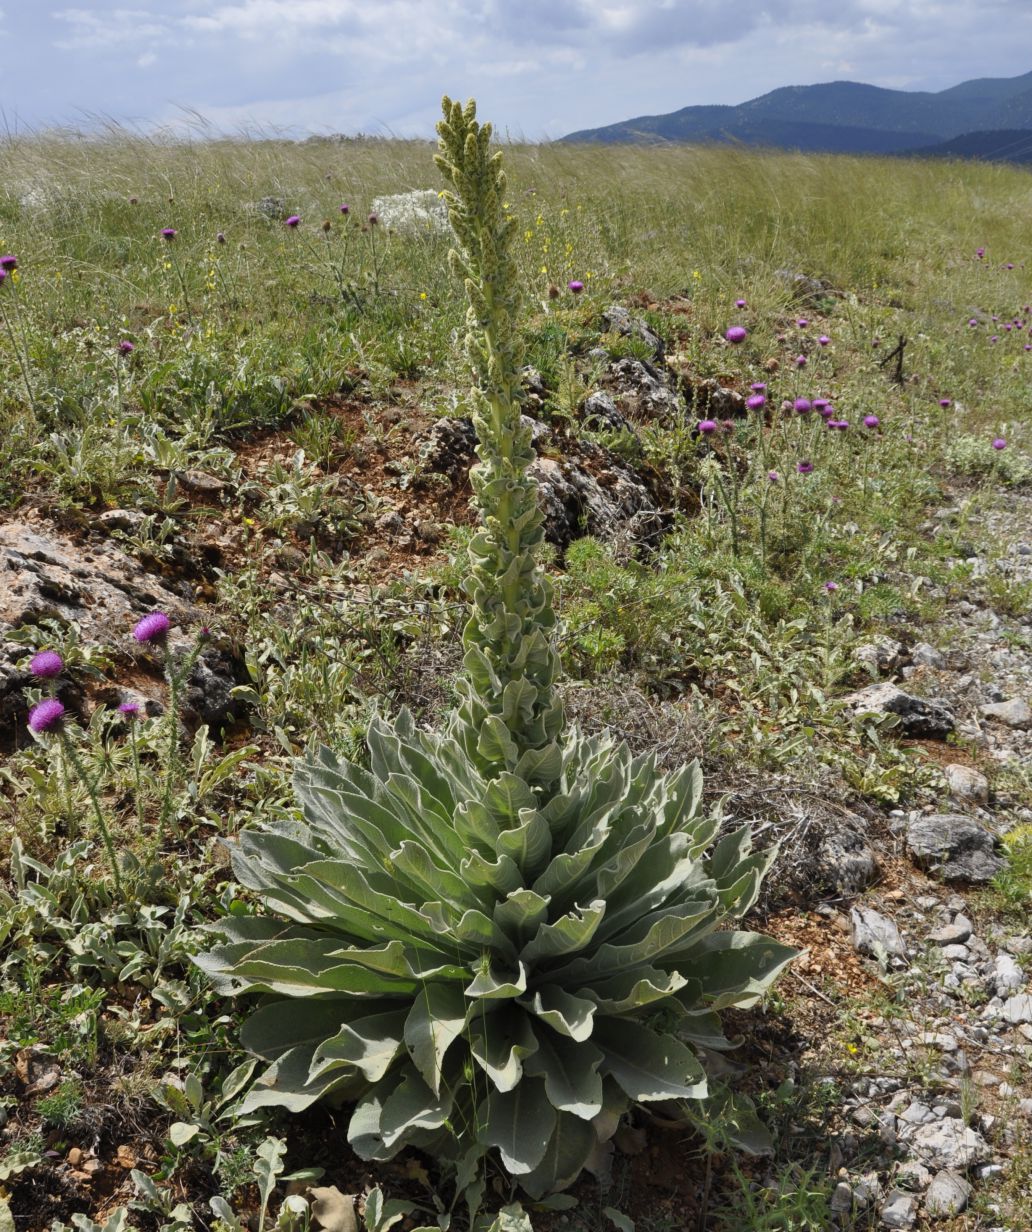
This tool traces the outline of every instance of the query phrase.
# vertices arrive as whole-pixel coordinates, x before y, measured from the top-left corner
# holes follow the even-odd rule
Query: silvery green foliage
[[[691,1045],[725,1048],[717,1010],[753,1005],[794,952],[758,934],[717,929],[752,905],[771,855],[751,853],[747,828],[713,844],[719,821],[699,815],[700,775],[695,764],[671,775],[657,772],[654,756],[632,758],[625,745],[570,732],[561,744],[561,773],[546,797],[514,772],[484,776],[452,736],[417,731],[405,713],[393,725],[377,720],[369,727],[369,770],[323,755],[297,771],[296,786],[304,820],[245,831],[233,853],[234,872],[276,915],[231,917],[218,924],[227,941],[199,960],[223,992],[265,994],[243,1031],[243,1043],[271,1064],[247,1098],[246,1109],[268,1104],[300,1110],[327,1094],[357,1101],[348,1137],[363,1158],[387,1159],[407,1145],[458,1161],[493,1150],[533,1196],[571,1181],[630,1102],[703,1097],[707,1079]]]
[[[262,998],[243,1030],[244,1045],[270,1063],[245,1100],[242,1111],[272,1104],[299,1111],[323,1097],[355,1101],[348,1137],[359,1156],[383,1161],[409,1145],[455,1163],[459,1190],[476,1195],[482,1160],[491,1151],[535,1198],[572,1182],[631,1103],[705,1097],[708,1083],[697,1051],[726,1048],[718,1011],[754,1004],[795,952],[760,935],[726,928],[753,904],[773,853],[753,854],[748,828],[717,840],[720,819],[700,814],[701,777],[697,765],[662,774],[653,756],[632,757],[626,745],[566,728],[557,695],[551,592],[536,557],[542,529],[534,485],[525,472],[534,455],[516,403],[520,359],[514,321],[518,306],[502,171],[472,108],[445,101],[441,163],[454,188],[449,204],[470,302],[468,348],[475,374],[480,463],[473,480],[485,522],[471,549],[472,587],[461,704],[439,733],[417,730],[408,714],[369,725],[367,769],[324,751],[295,772],[300,819],[247,829],[233,849],[234,874],[266,906],[267,915],[231,915],[217,926],[225,941],[198,960],[222,992]]]

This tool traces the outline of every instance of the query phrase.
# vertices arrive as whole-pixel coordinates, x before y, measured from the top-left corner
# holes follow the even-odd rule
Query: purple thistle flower
[[[163,642],[171,626],[170,618],[163,612],[155,611],[142,618],[133,629],[132,635],[138,643]]]
[[[706,434],[716,431],[718,426],[716,422],[710,419],[706,419],[699,422],[697,426],[699,433]]]
[[[874,349],[880,346],[881,342],[880,338],[874,337],[871,344]]]
[[[998,335],[994,335],[989,338],[990,343],[996,343],[1000,340]]]
[[[63,658],[57,652],[50,650],[45,650],[34,655],[29,664],[30,671],[34,676],[42,678],[50,678],[58,676],[64,668]]]
[[[166,227],[161,230],[160,234],[163,239],[168,242],[172,242],[177,237],[177,230],[170,227]]]
[[[799,318],[796,323],[799,328],[803,329],[808,327],[809,323],[808,319],[804,318]]]
[[[1032,351],[1032,344],[1026,344],[1024,347],[1025,352]]]
[[[752,394],[746,401],[746,407],[750,410],[759,410],[766,404],[766,397],[762,394]]]
[[[797,463],[796,468],[798,474],[809,474],[813,472],[814,466],[812,462],[808,460],[802,460]]]
[[[820,412],[831,405],[828,399],[822,398],[815,398],[812,402],[812,408]]]
[[[748,331],[743,326],[732,326],[725,332],[725,338],[729,343],[736,344],[743,342],[748,335]]]
[[[1009,262],[1004,265],[1004,269],[1010,270],[1014,269],[1014,263]]]
[[[844,431],[849,429],[850,425],[849,421],[845,420],[839,420],[834,423],[835,429]]]
[[[835,582],[830,580],[824,583],[823,586],[824,590],[829,593],[833,593],[839,589],[839,585]]]
[[[940,398],[939,403],[940,407],[944,409],[948,409],[951,405],[951,400],[947,398]]]
[[[120,703],[116,711],[129,719],[136,719],[142,712],[142,708],[137,702],[130,701]]]
[[[969,327],[977,327],[979,323],[977,318],[971,318],[968,323]]]
[[[834,408],[829,404],[820,409],[819,414],[826,420],[831,420],[834,415]]]
[[[735,301],[736,308],[741,309],[747,307],[747,303],[745,299],[740,298]]]
[[[877,415],[870,414],[870,415],[865,416],[863,422],[864,426],[870,429],[877,429],[880,425],[880,421]]]
[[[985,253],[985,247],[980,247],[976,249],[976,257],[979,259],[984,259]]]
[[[768,480],[772,483],[776,483],[780,481],[780,476],[778,472],[774,470],[768,471]]]
[[[120,354],[125,355],[131,354],[135,348],[133,343],[128,340],[121,340],[118,344],[117,349]]]
[[[825,347],[830,344],[831,340],[829,336],[825,335],[821,335],[818,339],[819,346]]]
[[[802,368],[806,366],[808,361],[805,355],[799,354],[795,359],[795,364],[798,368]]]
[[[348,204],[340,204],[339,211],[342,215],[346,216],[350,213],[350,208]]]
[[[794,410],[800,414],[805,414],[810,412],[812,408],[812,404],[810,400],[803,397],[795,398],[793,405]]]
[[[567,285],[570,292],[575,295],[578,295],[584,291],[584,283],[579,280],[570,280]]]
[[[378,225],[379,221],[378,215],[374,213],[370,213],[367,220],[369,225],[374,227]]]
[[[1004,327],[1005,332],[1011,332],[1013,328],[1012,324],[1006,323]]]
[[[836,429],[838,426],[838,420],[827,416],[826,421],[826,427],[829,429]]]
[[[61,721],[65,713],[65,706],[57,698],[49,698],[38,703],[29,711],[28,724],[29,729],[37,734],[54,729]]]
[[[750,389],[755,393],[765,393],[767,389],[767,384],[764,382],[755,382],[751,384]]]
[[[992,448],[996,450],[1002,450],[1006,448],[1007,444],[1006,440],[1003,438],[995,438],[992,443]]]
[[[0,257],[0,269],[6,272],[11,272],[18,268],[18,260],[16,256],[8,254]]]
[[[292,229],[297,227],[302,221],[301,216],[297,215],[291,215],[284,220],[284,225]]]

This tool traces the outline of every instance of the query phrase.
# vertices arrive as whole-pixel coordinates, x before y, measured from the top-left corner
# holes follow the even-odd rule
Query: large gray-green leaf
[[[704,999],[713,1010],[732,1006],[747,1008],[757,1002],[783,968],[796,957],[799,951],[759,934],[737,931],[726,931],[712,934],[701,941],[685,955],[676,955],[676,964],[702,983]]]
[[[601,945],[592,955],[574,959],[550,973],[551,977],[575,986],[590,985],[598,980],[631,968],[648,965],[675,948],[686,937],[694,937],[716,919],[718,909],[714,901],[691,901],[657,915],[647,926],[648,930],[640,940],[624,944],[615,941]]]
[[[498,926],[519,947],[537,932],[540,925],[547,919],[549,903],[548,899],[528,889],[517,889],[510,893],[495,906],[493,917]]]
[[[522,1078],[527,1057],[538,1049],[538,1041],[531,1030],[526,1016],[522,1011],[506,1007],[500,1011],[478,1018],[470,1029],[470,1046],[473,1057],[489,1077],[499,1091],[504,1092],[512,1090]]]
[[[687,981],[679,972],[665,972],[653,967],[643,967],[622,973],[604,980],[600,980],[584,990],[586,995],[596,1002],[599,1012],[611,1017],[638,1012],[648,1005],[665,1000],[684,987]]]
[[[538,1199],[572,1184],[585,1166],[597,1144],[595,1131],[590,1124],[570,1114],[561,1113],[557,1116],[554,1131],[541,1161],[536,1168],[521,1177],[521,1185],[533,1198]]]
[[[301,1112],[330,1092],[340,1092],[345,1095],[358,1095],[366,1082],[357,1072],[339,1071],[324,1075],[314,1081],[309,1081],[309,1073],[314,1049],[309,1044],[286,1051],[257,1079],[248,1093],[237,1107],[237,1116],[243,1116],[261,1107],[282,1107],[292,1112]]]
[[[515,1176],[529,1173],[541,1163],[553,1133],[557,1113],[546,1097],[543,1082],[525,1077],[512,1092],[492,1094],[486,1106],[486,1123],[479,1128],[478,1139],[485,1147],[498,1149],[504,1168]]]
[[[553,924],[544,924],[539,927],[536,934],[524,947],[521,957],[529,966],[536,966],[567,954],[579,952],[586,948],[594,935],[605,913],[607,903],[602,899],[596,899],[583,909],[577,908],[563,916]]]
[[[336,1034],[326,1039],[316,1048],[311,1065],[310,1077],[313,1081],[332,1070],[350,1066],[360,1071],[368,1082],[376,1082],[386,1074],[400,1051],[406,1015],[405,1009],[397,1009],[387,1012],[353,1018],[342,1025]]]
[[[464,1030],[468,1015],[468,1004],[460,987],[436,983],[428,983],[420,990],[404,1023],[404,1042],[416,1067],[435,1095],[439,1095],[443,1062],[446,1052]]]
[[[306,1044],[314,1048],[337,1033],[342,1023],[370,1010],[389,1009],[389,1003],[374,1007],[366,1001],[355,1001],[343,996],[339,998],[311,999],[305,1004],[303,1013],[299,1013],[298,1002],[292,998],[269,1002],[256,1009],[245,1022],[241,1030],[241,1042],[245,1048],[267,1059],[272,1059],[293,1048]]]
[[[596,1022],[593,1040],[604,1052],[603,1069],[612,1076],[631,1099],[641,1102],[668,1099],[697,1099],[707,1094],[706,1078],[701,1065],[693,1052],[670,1035],[662,1035],[628,1019],[617,1020],[601,1018]]]
[[[515,970],[486,962],[465,990],[466,996],[472,998],[497,999],[507,999],[519,996],[527,990],[527,970],[523,963],[518,963]]]
[[[569,1113],[584,1120],[591,1120],[602,1108],[603,1083],[597,1069],[603,1059],[603,1053],[589,1042],[578,1043],[549,1031],[539,1030],[537,1034],[538,1048],[523,1062],[526,1074],[543,1078],[547,1097],[557,1110]]]
[[[595,1007],[591,1001],[574,995],[556,985],[544,985],[521,1002],[534,1014],[560,1034],[579,1042],[586,1040],[591,1036]]]
[[[440,1128],[446,1121],[452,1107],[452,1091],[448,1086],[438,1097],[414,1070],[410,1070],[384,1103],[380,1119],[380,1130],[385,1148],[393,1149],[404,1144],[405,1137],[413,1130],[434,1130]]]

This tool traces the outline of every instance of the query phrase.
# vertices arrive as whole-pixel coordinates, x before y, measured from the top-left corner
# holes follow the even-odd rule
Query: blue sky
[[[847,79],[906,89],[940,89],[971,77],[1014,76],[1032,70],[1032,4],[1027,0],[777,0],[423,0],[99,0],[0,0],[0,36],[4,50],[0,102],[7,129],[59,125],[85,126],[99,116],[145,128],[189,123],[189,112],[198,112],[220,131],[276,127],[300,136],[312,132],[390,132],[407,136],[431,136],[441,92],[477,97],[481,113],[503,131],[536,139],[696,103],[736,103],[781,85]]]

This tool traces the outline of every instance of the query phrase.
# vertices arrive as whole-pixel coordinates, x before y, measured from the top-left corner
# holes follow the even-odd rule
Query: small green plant
[[[61,1083],[53,1093],[38,1100],[35,1105],[35,1110],[40,1117],[44,1125],[60,1129],[71,1128],[80,1120],[84,1107],[84,1093],[80,1081],[72,1079]]]

